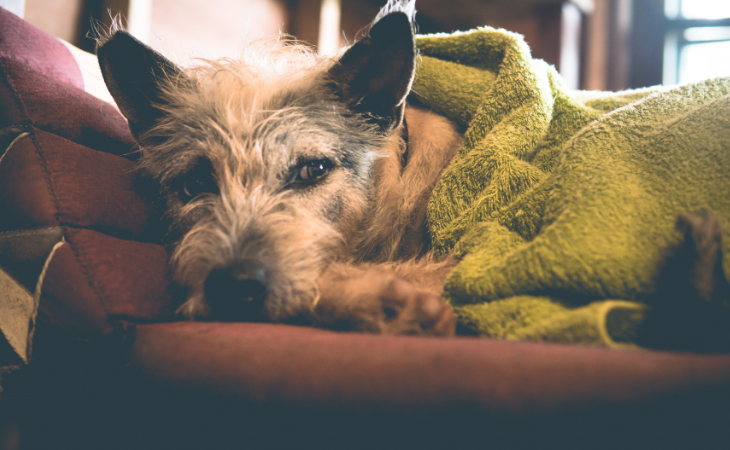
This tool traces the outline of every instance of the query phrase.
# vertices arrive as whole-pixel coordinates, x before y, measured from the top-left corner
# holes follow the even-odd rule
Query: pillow
[[[36,311],[38,321],[58,327],[82,338],[107,334],[122,322],[140,323],[156,320],[171,311],[165,250],[145,236],[151,208],[138,194],[134,187],[135,142],[124,119],[115,107],[86,92],[84,78],[74,57],[62,42],[38,30],[0,7],[0,212],[0,286],[1,330],[6,342],[0,348],[0,367],[15,358],[27,362],[29,358],[28,334],[32,335]]]

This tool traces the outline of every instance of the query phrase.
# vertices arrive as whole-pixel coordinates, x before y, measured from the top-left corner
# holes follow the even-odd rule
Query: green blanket
[[[417,44],[421,55],[411,97],[456,121],[467,130],[464,144],[434,190],[428,209],[429,226],[435,251],[459,255],[463,259],[445,283],[445,292],[462,324],[483,335],[511,339],[571,342],[632,347],[637,325],[644,319],[645,305],[640,301],[653,292],[662,263],[682,239],[674,227],[678,213],[710,207],[729,231],[730,214],[730,77],[670,89],[656,88],[615,93],[568,91],[553,67],[533,58],[520,35],[483,27],[463,34],[418,36]],[[724,236],[724,268],[730,267],[730,236]]]

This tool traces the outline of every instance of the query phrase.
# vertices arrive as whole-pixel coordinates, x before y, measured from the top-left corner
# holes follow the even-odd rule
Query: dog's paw
[[[380,320],[380,326],[382,331],[388,334],[418,334],[440,336],[453,336],[455,332],[456,321],[451,308],[437,295],[418,289],[410,283],[402,279],[394,278],[387,283],[379,295],[379,300],[383,314]]]
[[[722,227],[719,219],[712,211],[705,209],[694,212],[679,214],[675,228],[683,235],[679,245],[665,262],[658,276],[655,290],[644,301],[651,306],[638,330],[637,343],[643,347],[667,350],[698,352],[730,352],[730,284],[725,276],[723,265],[722,238]]]
[[[678,259],[689,266],[685,267],[674,263],[684,271],[677,279],[686,282],[690,292],[700,300],[708,303],[721,304],[726,303],[730,294],[730,286],[725,278],[722,262],[723,258],[722,249],[722,234],[720,222],[716,215],[711,211],[706,209],[691,213],[680,214],[677,219],[676,227],[684,236],[683,244],[674,259]]]
[[[322,326],[342,330],[362,331],[385,334],[411,334],[441,336],[451,336],[455,334],[455,319],[451,307],[436,294],[417,288],[414,284],[399,278],[390,271],[376,268],[362,270],[345,267],[325,275],[320,281],[320,299],[313,310],[316,322]]]

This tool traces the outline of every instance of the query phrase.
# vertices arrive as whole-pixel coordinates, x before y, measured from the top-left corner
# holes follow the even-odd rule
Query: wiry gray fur
[[[441,282],[452,265],[425,258],[419,263],[385,266],[351,265],[351,261],[371,258],[362,251],[373,253],[372,258],[391,260],[399,255],[423,256],[427,246],[420,241],[406,251],[397,236],[411,217],[418,217],[420,231],[426,204],[417,205],[408,198],[425,198],[422,191],[430,189],[450,157],[440,158],[434,167],[430,156],[411,156],[416,175],[399,200],[388,193],[402,183],[401,173],[393,172],[394,179],[381,177],[406,149],[397,129],[402,119],[404,100],[412,80],[414,67],[398,61],[405,71],[398,81],[403,89],[388,94],[398,103],[384,108],[385,117],[375,117],[358,109],[362,98],[346,98],[349,91],[340,83],[350,83],[359,74],[339,67],[340,61],[316,55],[311,49],[286,38],[259,41],[248,46],[239,60],[211,61],[183,72],[163,63],[168,68],[152,77],[153,86],[144,85],[145,79],[129,81],[114,73],[118,57],[103,49],[116,37],[100,40],[100,60],[107,84],[113,87],[143,150],[139,166],[150,187],[161,221],[175,281],[187,289],[187,298],[178,313],[191,318],[205,318],[211,313],[204,286],[212,270],[228,267],[244,258],[261,262],[267,269],[271,284],[261,311],[269,319],[278,320],[305,315],[321,325],[384,332],[454,333],[450,309],[440,301]],[[329,173],[310,185],[291,183],[304,162],[325,159],[333,164]],[[389,1],[375,22],[391,14],[404,13],[413,30],[414,1]],[[186,188],[199,177],[214,179],[216,189],[187,199]],[[445,130],[451,155],[459,145],[455,130],[442,119],[432,130]],[[410,275],[422,282],[435,272],[431,293],[422,291],[399,279]],[[136,107],[125,92],[141,86],[149,104]],[[415,59],[412,38],[401,47]],[[386,313],[390,307],[400,312],[394,317]],[[152,117],[148,124],[137,117]],[[341,80],[336,73],[347,73]]]
[[[172,261],[177,280],[191,289],[189,299],[183,309],[185,315],[206,315],[202,287],[207,273],[214,267],[224,267],[244,255],[276,268],[272,273],[272,291],[265,305],[269,316],[275,319],[296,314],[304,300],[314,298],[316,277],[310,274],[332,261],[334,248],[341,246],[342,232],[339,222],[353,214],[353,203],[364,204],[367,200],[371,165],[384,144],[384,138],[334,100],[326,85],[327,61],[314,56],[308,49],[289,43],[263,41],[248,49],[242,61],[212,62],[191,72],[198,85],[195,91],[187,92],[171,87],[165,108],[167,115],[141,139],[154,144],[146,146],[139,166],[160,185],[170,230],[166,240],[175,245]],[[221,195],[204,195],[186,204],[181,201],[179,183],[200,159],[210,160]],[[337,167],[327,181],[328,186],[317,186],[313,189],[287,189],[287,184],[298,163],[305,160],[328,157]],[[263,54],[268,58],[278,57],[276,63],[260,68]],[[252,64],[247,58],[255,58],[257,65]]]

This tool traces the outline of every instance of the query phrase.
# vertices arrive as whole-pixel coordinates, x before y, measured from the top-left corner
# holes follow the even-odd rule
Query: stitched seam
[[[24,124],[28,124],[34,128],[30,128],[30,136],[29,136],[35,145],[36,150],[36,154],[45,175],[46,182],[53,200],[55,208],[55,213],[56,221],[60,223],[59,217],[60,215],[60,207],[51,180],[47,162],[43,156],[41,150],[41,145],[37,138],[35,125],[28,115],[23,100],[15,87],[4,66],[0,63],[0,69],[12,95],[20,109],[24,118]]]
[[[54,189],[48,168],[48,165],[41,151],[41,146],[36,134],[37,128],[28,115],[24,103],[7,73],[4,65],[0,64],[0,69],[12,95],[20,108],[24,119],[24,124],[28,124],[33,127],[30,132],[30,137],[34,142],[36,151],[36,155],[44,173],[44,177],[48,186],[54,204],[56,221],[60,224],[60,205]],[[91,280],[90,274],[86,266],[82,261],[73,243],[69,240],[65,228],[63,234],[70,244],[72,251],[91,289],[96,295],[100,306],[108,318],[108,312],[105,306],[105,303],[101,294],[95,285]]]
[[[24,118],[24,124],[32,126],[30,130],[30,137],[35,144],[37,156],[44,172],[47,183],[56,208],[55,214],[57,222],[59,222],[60,209],[50,177],[47,162],[40,151],[41,147],[36,135],[36,127],[34,123],[30,118],[22,98],[7,73],[7,71],[4,65],[0,64],[0,69],[12,95],[20,109]]]
[[[86,259],[82,256],[80,251],[65,231],[67,227],[63,227],[64,231],[64,236],[68,243],[71,244],[71,249],[78,264],[87,281],[88,285],[97,297],[97,301],[107,317],[107,323],[109,323],[108,316],[109,318],[109,313],[106,307],[106,296],[102,295],[101,289],[97,284],[92,281],[91,273],[88,269],[88,265]]]
[[[29,125],[36,126],[30,119],[27,113],[25,106],[9,76],[8,75],[4,64],[0,64],[0,71],[9,88],[10,91],[17,105],[21,111],[24,118],[23,123],[18,125]],[[10,59],[6,57],[0,58],[1,59],[8,60]]]
[[[135,242],[147,244],[153,244],[162,245],[160,241],[152,235],[146,230],[138,233],[126,228],[113,228],[107,225],[99,225],[98,223],[94,223],[87,225],[81,225],[76,223],[63,221],[58,225],[68,229],[93,231],[110,237],[124,241]]]
[[[30,137],[34,143],[38,160],[41,165],[44,175],[55,209],[54,215],[58,224],[60,225],[60,206],[53,184],[48,167],[48,164],[41,150],[42,148],[36,134],[36,129],[35,126],[31,132]]]

